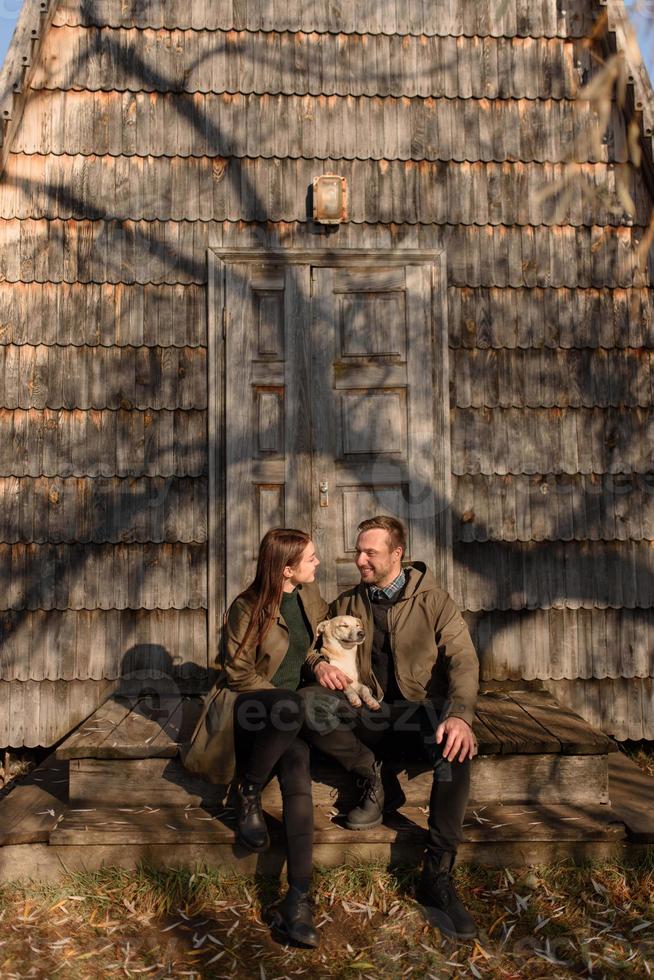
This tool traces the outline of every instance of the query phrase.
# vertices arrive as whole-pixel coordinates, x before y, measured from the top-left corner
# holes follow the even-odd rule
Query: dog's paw
[[[359,709],[362,705],[362,701],[356,693],[348,691],[345,692],[348,701],[351,706]]]
[[[381,704],[377,700],[372,697],[365,699],[365,703],[368,708],[372,710],[377,711],[381,709]]]

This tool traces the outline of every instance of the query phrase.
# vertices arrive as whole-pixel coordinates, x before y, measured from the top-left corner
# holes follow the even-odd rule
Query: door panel
[[[313,412],[314,478],[312,533],[323,562],[320,577],[327,597],[359,579],[353,563],[357,524],[376,513],[394,514],[409,526],[408,555],[433,564],[435,500],[434,495],[433,354],[430,266],[403,267],[348,269],[314,268],[312,275],[312,318],[311,363]],[[321,483],[328,486],[328,498],[319,492]]]
[[[309,527],[311,479],[309,414],[305,410],[309,384],[309,269],[303,266],[285,267],[239,263],[226,266],[225,305],[228,315],[225,340],[226,492],[226,587],[228,603],[252,579],[260,540],[271,526]]]

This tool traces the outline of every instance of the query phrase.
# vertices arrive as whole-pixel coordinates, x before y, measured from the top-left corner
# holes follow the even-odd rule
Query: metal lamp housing
[[[313,219],[316,223],[327,224],[339,224],[348,220],[347,210],[348,206],[348,191],[346,178],[333,174],[325,174],[314,178],[312,186],[313,190]]]

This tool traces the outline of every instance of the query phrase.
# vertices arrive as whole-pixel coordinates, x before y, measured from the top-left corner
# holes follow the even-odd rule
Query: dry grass
[[[621,750],[647,774],[654,777],[654,744],[650,741],[640,741],[636,742],[626,742],[618,743]]]
[[[72,875],[57,886],[29,883],[6,885],[0,891],[0,976],[4,978],[103,978],[128,976],[162,978],[245,978],[257,980],[299,976],[332,978],[475,977],[529,978],[588,977],[649,977],[654,955],[654,856],[631,868],[616,863],[587,866],[560,865],[530,869],[522,874],[464,866],[457,871],[457,882],[481,926],[477,942],[459,944],[444,940],[425,920],[411,897],[414,871],[390,871],[370,865],[349,866],[316,875],[315,904],[323,943],[318,951],[295,950],[277,944],[266,927],[264,910],[277,895],[273,881],[225,876],[207,868],[191,871],[159,871],[144,865],[133,871],[106,869],[96,874]]]

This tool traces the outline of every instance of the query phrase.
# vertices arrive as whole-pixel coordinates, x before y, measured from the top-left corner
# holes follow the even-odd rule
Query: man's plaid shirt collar
[[[371,586],[368,587],[368,593],[370,600],[374,602],[383,599],[393,599],[404,587],[406,580],[405,570],[401,570],[398,576],[390,584],[385,587]]]

